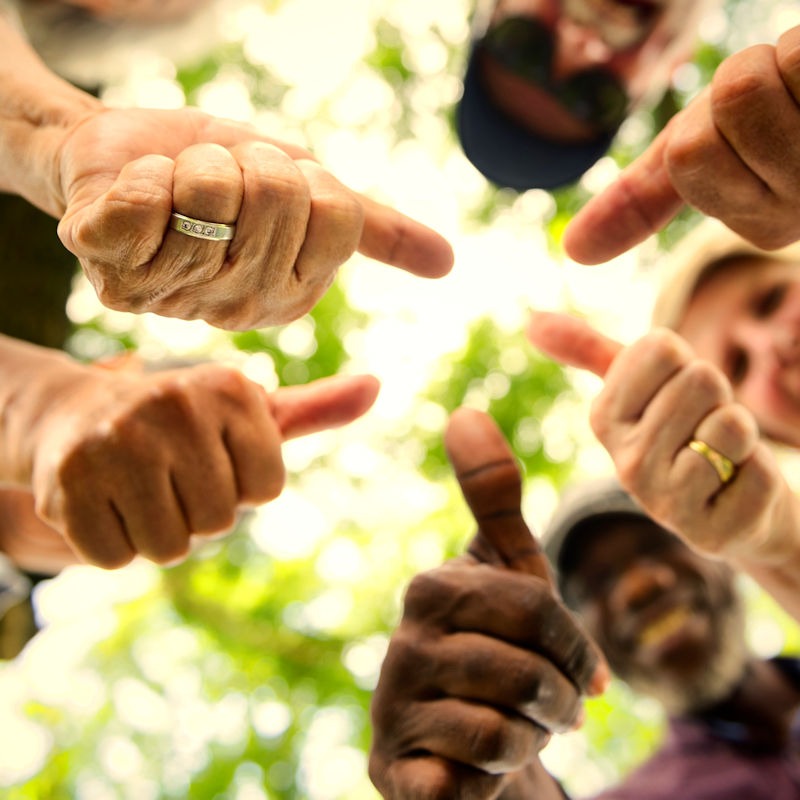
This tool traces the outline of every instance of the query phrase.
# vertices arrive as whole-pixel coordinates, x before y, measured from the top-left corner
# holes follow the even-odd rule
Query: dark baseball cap
[[[562,143],[539,136],[507,115],[496,106],[484,85],[478,64],[479,44],[475,43],[471,48],[463,83],[463,93],[456,110],[456,128],[462,149],[469,160],[488,180],[500,187],[523,191],[535,188],[555,189],[575,182],[608,151],[616,131],[603,133],[593,140],[580,143]]]

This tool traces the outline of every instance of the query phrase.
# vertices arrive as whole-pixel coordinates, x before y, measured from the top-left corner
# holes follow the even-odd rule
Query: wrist
[[[31,486],[35,462],[47,427],[53,422],[53,409],[74,393],[75,389],[86,381],[89,368],[73,360],[64,353],[2,337],[0,337],[0,439],[0,481],[27,487]]]
[[[64,211],[65,202],[61,184],[60,146],[70,133],[86,119],[99,113],[104,107],[100,101],[58,77],[48,69],[8,20],[0,16],[0,116],[0,190],[21,195],[46,212],[60,218]]]

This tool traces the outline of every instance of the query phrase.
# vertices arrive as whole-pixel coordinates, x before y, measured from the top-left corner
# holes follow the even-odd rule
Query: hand
[[[603,335],[576,318],[558,314],[536,313],[529,322],[528,337],[535,346],[562,363],[589,370],[606,379],[604,386],[592,404],[591,426],[613,460],[621,483],[656,521],[684,538],[689,544],[707,553],[745,560],[773,563],[794,552],[796,535],[785,537],[780,531],[793,530],[794,499],[769,448],[761,440],[751,412],[734,401],[731,386],[719,369],[695,356],[688,343],[669,330],[655,330],[627,348]],[[723,485],[717,473],[704,458],[686,447],[692,438],[702,440],[737,464],[734,480]]]
[[[729,57],[718,68],[710,86],[674,117],[646,151],[627,168],[611,186],[590,201],[573,219],[565,232],[564,245],[571,258],[586,264],[598,264],[626,251],[666,225],[686,202],[708,216],[716,217],[741,236],[763,249],[777,249],[800,239],[800,142],[796,134],[800,124],[800,25],[782,34],[776,46],[756,45]]]
[[[403,618],[390,644],[372,705],[374,739],[370,761],[370,777],[385,798],[402,799],[527,797],[562,798],[554,782],[543,770],[536,756],[552,732],[573,729],[581,719],[581,693],[602,691],[608,678],[607,668],[595,647],[556,596],[545,558],[522,518],[520,476],[515,460],[498,429],[486,415],[465,408],[454,412],[444,441],[462,489],[480,528],[466,555],[412,580],[406,596]]]
[[[280,446],[284,440],[351,422],[370,408],[377,394],[377,381],[370,376],[336,377],[297,387],[280,389],[270,395],[235,369],[216,365],[201,366],[146,374],[87,367],[56,396],[43,415],[33,443],[33,487],[37,515],[63,534],[71,548],[87,562],[106,568],[121,567],[138,554],[159,563],[172,563],[186,556],[192,535],[222,532],[232,527],[239,507],[263,503],[280,495],[285,475]]]
[[[351,191],[316,163],[307,151],[263,137],[249,126],[213,118],[194,109],[167,111],[143,109],[104,110],[88,115],[65,138],[57,155],[63,197],[54,199],[52,213],[62,216],[58,232],[65,246],[76,255],[102,302],[110,308],[190,319],[200,318],[223,329],[246,329],[286,323],[306,313],[329,287],[338,269],[355,251],[427,278],[446,275],[453,263],[452,249],[438,234],[398,212]],[[166,228],[172,211],[206,221],[237,225],[235,236],[229,243],[196,239]]]

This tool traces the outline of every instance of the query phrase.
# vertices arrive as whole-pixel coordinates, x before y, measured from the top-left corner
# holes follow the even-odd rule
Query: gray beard
[[[706,708],[728,697],[742,679],[750,656],[744,637],[745,615],[743,604],[738,596],[734,594],[729,599],[730,603],[716,618],[719,649],[694,676],[677,683],[667,679],[656,671],[635,668],[615,671],[635,692],[648,696],[662,703],[669,716],[680,716]]]

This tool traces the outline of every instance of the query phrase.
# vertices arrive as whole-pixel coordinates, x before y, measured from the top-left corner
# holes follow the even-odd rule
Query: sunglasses
[[[481,48],[510,72],[544,90],[558,101],[571,115],[601,132],[614,132],[628,114],[629,100],[625,87],[613,73],[598,66],[577,72],[557,82],[552,75],[555,47],[554,34],[546,25],[531,17],[508,17],[489,29],[480,42]]]

